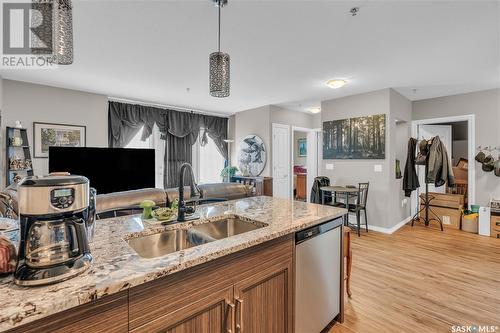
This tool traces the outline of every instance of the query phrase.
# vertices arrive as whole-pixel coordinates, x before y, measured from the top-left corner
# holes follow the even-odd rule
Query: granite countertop
[[[168,275],[185,269],[297,231],[345,214],[345,209],[261,196],[208,205],[198,206],[197,213],[201,216],[200,220],[163,226],[157,223],[142,220],[138,215],[102,220],[97,221],[94,241],[90,244],[93,258],[92,266],[84,273],[72,279],[52,285],[37,287],[21,287],[13,284],[11,275],[0,279],[0,332],[91,301]],[[221,218],[226,215],[235,215],[267,224],[268,226],[252,231],[148,260],[141,257],[123,240],[140,235],[180,228]]]

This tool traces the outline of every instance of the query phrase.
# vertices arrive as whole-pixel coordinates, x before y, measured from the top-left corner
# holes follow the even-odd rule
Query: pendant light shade
[[[230,57],[228,53],[221,52],[220,47],[221,16],[221,8],[227,4],[227,0],[212,0],[218,8],[218,51],[210,54],[209,59],[209,80],[210,96],[221,98],[230,96]]]
[[[230,96],[230,58],[229,54],[221,52],[214,52],[210,54],[209,64],[210,72],[210,92],[211,96],[222,98]]]
[[[55,0],[54,21],[54,50],[53,50],[56,63],[62,65],[69,65],[73,63],[73,35],[72,12],[72,5],[71,0]]]

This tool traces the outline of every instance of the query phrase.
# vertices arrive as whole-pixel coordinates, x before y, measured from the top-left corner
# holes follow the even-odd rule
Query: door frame
[[[468,125],[468,200],[468,207],[470,210],[470,205],[475,203],[476,195],[475,172],[475,165],[474,161],[475,155],[475,143],[476,139],[475,114],[470,114],[468,115],[454,116],[416,120],[412,121],[411,130],[412,137],[417,138],[418,125],[428,125],[466,121]],[[418,209],[418,205],[417,196],[414,191],[411,198],[412,205],[411,208],[411,214],[415,214],[414,209]]]
[[[273,178],[273,192],[275,187],[274,185],[275,177],[275,169],[276,153],[277,153],[274,148],[275,134],[275,129],[278,128],[286,129],[288,132],[288,136],[289,140],[288,147],[290,144],[290,136],[291,138],[290,132],[291,134],[290,126],[285,124],[276,123],[272,123],[271,143],[272,153],[271,167],[272,167],[271,173]],[[290,173],[291,169],[289,167],[286,175],[287,181],[287,188],[291,187]],[[291,164],[290,156],[288,156],[289,164]],[[290,193],[288,198],[292,197]],[[274,197],[274,192],[273,195]]]
[[[295,137],[295,131],[310,133],[320,133],[322,128],[312,128],[293,126],[291,127],[290,158],[290,163],[289,178],[293,178],[293,171],[294,163],[293,163],[295,155],[294,149]],[[318,135],[317,141],[316,154],[317,158],[316,163],[316,172],[319,176],[319,148],[320,144],[319,143],[321,138]],[[293,193],[293,181],[290,181],[290,197],[294,200]],[[310,201],[309,195],[306,196],[306,202]],[[309,162],[309,153],[305,160]],[[311,190],[307,189],[306,194]]]

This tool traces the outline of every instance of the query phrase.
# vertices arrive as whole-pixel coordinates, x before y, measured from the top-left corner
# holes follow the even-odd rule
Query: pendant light
[[[230,58],[229,54],[220,51],[220,41],[221,19],[221,8],[227,4],[227,0],[212,0],[218,8],[218,51],[211,53],[209,58],[210,86],[210,96],[222,98],[230,96]]]
[[[54,14],[55,12],[54,23],[54,50],[53,50],[56,63],[62,65],[69,65],[73,63],[73,35],[72,12],[72,4],[71,0],[55,0],[55,7]]]

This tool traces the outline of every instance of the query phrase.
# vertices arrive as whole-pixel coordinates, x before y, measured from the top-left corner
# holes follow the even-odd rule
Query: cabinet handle
[[[238,315],[237,315],[236,332],[239,333],[243,333],[243,300],[239,298],[236,298],[236,310]]]
[[[231,303],[226,301],[227,303],[228,309],[228,313],[226,321],[226,331],[227,333],[231,333],[233,332],[233,328],[235,312],[235,305]]]

